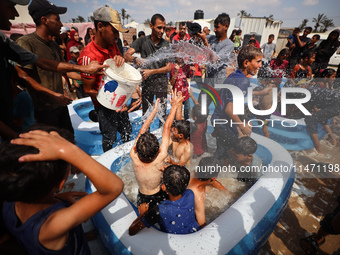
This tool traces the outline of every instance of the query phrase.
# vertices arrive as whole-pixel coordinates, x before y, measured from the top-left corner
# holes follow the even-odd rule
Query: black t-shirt
[[[13,97],[11,77],[13,73],[11,65],[8,61],[9,60],[23,64],[33,64],[38,60],[38,56],[30,52],[25,50],[7,37],[4,33],[0,31],[0,75],[1,79],[0,108],[0,121],[1,121],[13,129],[12,123],[13,119]]]
[[[149,58],[146,64],[142,69],[158,69],[164,67],[170,61],[166,58],[161,56],[156,59],[150,58],[151,55],[155,55],[156,52],[160,53],[159,50],[169,47],[169,42],[162,38],[160,42],[156,45],[152,40],[150,35],[139,38],[132,43],[131,46],[138,53],[140,53],[142,58]],[[151,90],[156,92],[166,92],[167,90],[168,81],[167,74],[166,73],[160,74],[153,75],[143,82],[142,86],[150,86]]]
[[[295,47],[291,54],[291,59],[299,59],[297,58],[301,57],[301,52],[302,54],[303,50],[304,47],[300,47],[297,41],[297,38],[294,36]],[[299,36],[300,40],[302,43],[306,42],[306,45],[305,46],[310,42],[310,39],[306,37],[304,39],[301,35],[300,38]]]

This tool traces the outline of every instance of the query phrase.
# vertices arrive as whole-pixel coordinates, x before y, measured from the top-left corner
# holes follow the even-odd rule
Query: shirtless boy
[[[139,187],[139,193],[137,199],[137,204],[148,203],[150,208],[156,205],[160,202],[168,198],[167,194],[160,189],[160,184],[163,173],[160,169],[163,168],[164,160],[167,156],[167,152],[171,141],[170,136],[170,129],[176,113],[177,108],[180,104],[181,97],[173,96],[171,103],[172,108],[164,125],[162,136],[162,142],[160,146],[156,136],[147,131],[160,106],[160,101],[158,98],[156,101],[153,109],[149,116],[143,125],[139,133],[135,143],[130,152],[130,154],[134,171]]]
[[[176,120],[172,126],[171,128],[172,138],[171,136],[172,144],[172,154],[173,158],[172,160],[169,156],[168,161],[171,164],[175,164],[183,166],[188,165],[189,167],[190,163],[190,158],[193,150],[193,146],[189,140],[190,136],[190,122],[186,120]]]

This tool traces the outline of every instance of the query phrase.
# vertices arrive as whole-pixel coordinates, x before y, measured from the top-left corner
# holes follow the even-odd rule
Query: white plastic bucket
[[[100,104],[109,109],[114,110],[120,109],[130,98],[135,89],[142,82],[142,77],[139,71],[130,65],[125,62],[121,67],[117,67],[113,59],[108,59],[103,63],[111,66],[105,69],[104,68],[105,75],[103,75],[101,80],[99,89],[98,90],[97,99]]]

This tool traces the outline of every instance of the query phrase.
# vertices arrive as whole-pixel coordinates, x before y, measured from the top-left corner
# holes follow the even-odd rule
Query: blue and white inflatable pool
[[[71,119],[72,125],[75,132],[75,137],[76,145],[90,155],[94,156],[98,156],[103,154],[102,143],[102,136],[99,129],[99,122],[92,122],[89,117],[89,112],[94,109],[94,107],[90,97],[85,98],[73,101],[72,104],[68,105],[69,114]],[[131,140],[135,139],[138,135],[141,124],[142,110],[138,110],[130,113],[129,114],[130,121],[132,125],[132,129]],[[114,146],[122,145],[121,138],[119,132],[117,132],[117,140]],[[154,121],[150,127],[151,132],[152,131],[158,128],[158,121]]]
[[[184,235],[177,235],[161,232],[155,228],[145,229],[133,237],[128,234],[128,228],[137,216],[137,209],[127,198],[123,193],[114,201],[92,218],[101,239],[112,254],[216,254],[256,254],[272,232],[280,218],[283,211],[289,199],[295,175],[291,156],[284,148],[274,141],[253,133],[252,137],[258,144],[257,154],[267,166],[276,169],[283,169],[283,171],[264,173],[260,179],[244,194],[233,204],[219,216],[204,228],[195,233]],[[123,157],[129,153],[134,141],[118,146],[100,156],[97,160],[112,171],[117,172],[129,161],[129,157]],[[90,193],[97,189],[87,180],[86,185],[86,191]],[[153,132],[160,138],[161,133],[159,129]]]

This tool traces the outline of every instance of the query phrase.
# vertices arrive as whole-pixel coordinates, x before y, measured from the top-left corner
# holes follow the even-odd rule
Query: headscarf
[[[69,51],[72,46],[82,45],[81,44],[78,40],[77,42],[74,38],[76,32],[77,34],[78,32],[73,30],[73,31],[70,32],[70,39],[71,39],[67,44],[67,50],[66,48],[67,54],[67,62],[71,60],[72,58],[70,51]]]

